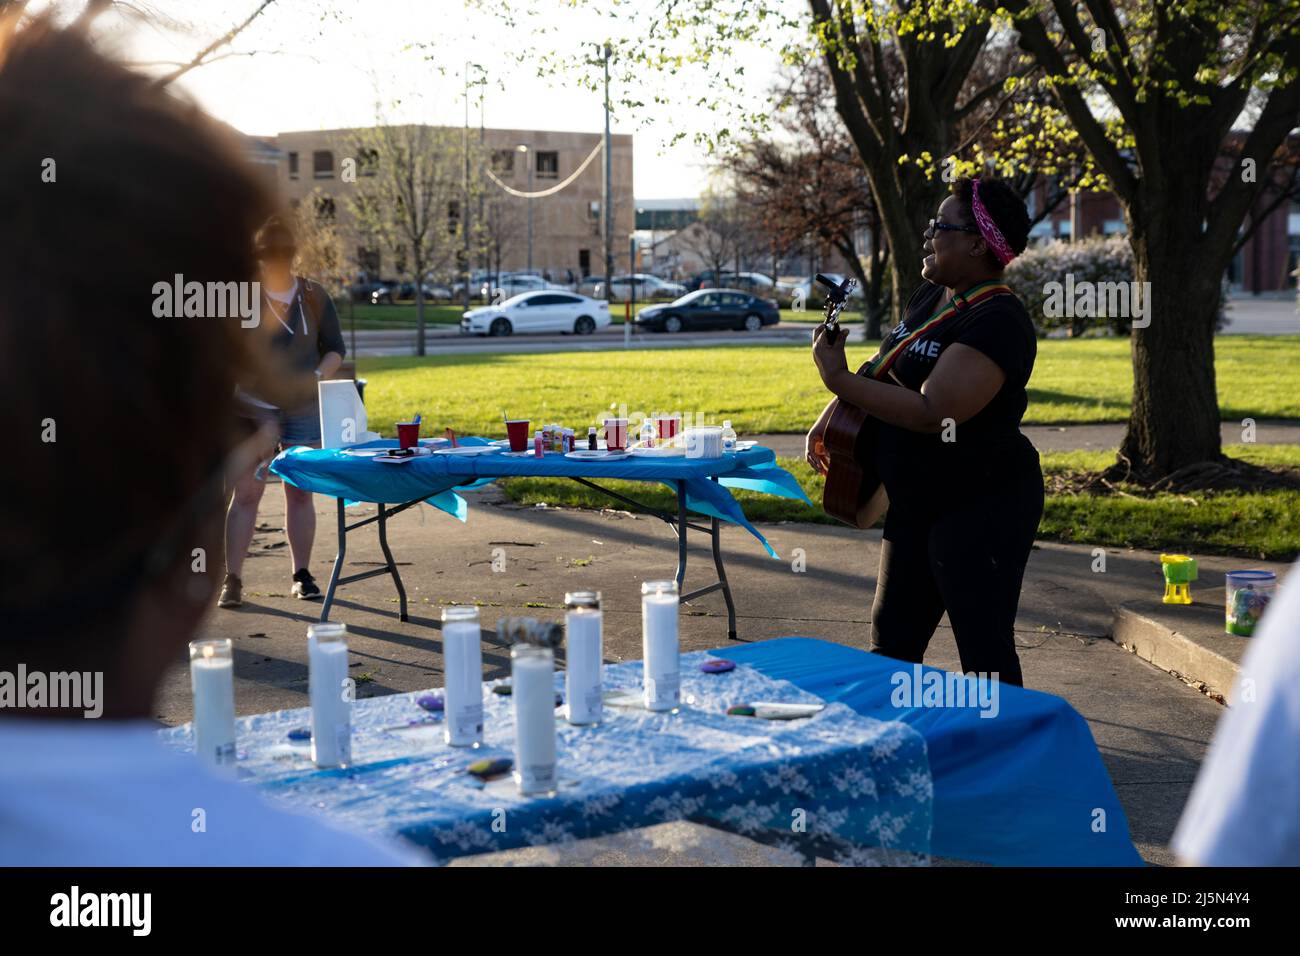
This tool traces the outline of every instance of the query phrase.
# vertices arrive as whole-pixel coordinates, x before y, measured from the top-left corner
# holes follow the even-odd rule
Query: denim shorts
[[[280,445],[286,447],[319,443],[321,439],[319,411],[318,404],[291,413],[284,410],[279,410],[277,416],[280,432]]]

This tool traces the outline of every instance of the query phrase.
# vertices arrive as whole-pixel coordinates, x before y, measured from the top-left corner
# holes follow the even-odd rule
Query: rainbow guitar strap
[[[1003,294],[1013,294],[1011,288],[1006,284],[993,280],[972,287],[966,293],[956,296],[917,327],[900,339],[886,352],[882,352],[876,360],[866,363],[862,371],[866,376],[879,380],[884,379],[897,359],[915,340],[932,331],[954,316],[993,297]]]

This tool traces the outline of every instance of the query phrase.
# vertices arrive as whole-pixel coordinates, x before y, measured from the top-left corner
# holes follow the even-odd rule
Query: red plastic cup
[[[671,439],[677,436],[680,426],[680,418],[676,416],[657,417],[655,420],[656,431],[658,439],[665,440]]]
[[[508,420],[505,422],[511,451],[516,452],[524,451],[528,448],[530,436],[529,430],[530,420]]]
[[[401,449],[406,449],[418,446],[420,422],[398,422],[396,425],[398,432],[399,445]]]
[[[614,451],[625,450],[627,442],[627,432],[628,420],[624,418],[618,419],[605,419],[603,423],[605,431],[607,450]]]

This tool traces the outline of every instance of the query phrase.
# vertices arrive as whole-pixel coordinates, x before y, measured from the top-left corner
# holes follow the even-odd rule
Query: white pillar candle
[[[553,655],[550,649],[518,644],[512,651],[512,695],[515,725],[515,777],[520,793],[533,794],[552,792],[556,787],[556,752],[555,697]]]
[[[351,762],[351,702],[353,694],[348,679],[348,650],[346,640],[346,626],[342,624],[319,623],[310,626],[308,634],[309,666],[309,694],[311,706],[311,757],[316,766],[324,768],[345,766]]]
[[[193,725],[196,753],[202,762],[213,767],[227,767],[235,764],[236,754],[235,739],[232,644],[228,639],[191,642],[190,647],[190,667],[194,714]]]
[[[444,701],[445,740],[451,746],[479,746],[483,736],[483,705],[481,639],[478,611],[475,607],[453,606],[443,609],[442,637],[445,674]]]
[[[643,682],[645,707],[652,711],[668,711],[677,707],[680,699],[678,617],[679,603],[676,581],[643,582],[642,591],[643,648]]]
[[[601,720],[603,713],[602,665],[603,661],[602,618],[599,593],[587,591],[566,594],[566,697],[569,722],[575,724],[594,724]]]

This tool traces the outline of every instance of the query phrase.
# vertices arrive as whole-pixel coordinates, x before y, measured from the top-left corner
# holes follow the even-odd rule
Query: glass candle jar
[[[603,715],[603,689],[602,678],[603,650],[601,597],[599,592],[587,590],[565,593],[566,613],[566,696],[569,723],[582,725],[599,723]]]
[[[348,671],[347,627],[340,623],[321,622],[310,625],[308,631],[309,675],[309,695],[311,707],[311,754],[314,764],[323,768],[347,766],[351,761],[350,745],[351,735],[351,704],[354,694]]]
[[[551,793],[556,790],[556,742],[554,670],[553,652],[550,648],[531,644],[516,644],[511,651],[512,703],[515,727],[515,778],[520,794],[531,795]]]
[[[669,711],[677,708],[680,701],[680,680],[678,622],[679,603],[678,588],[675,581],[646,581],[642,585],[643,670],[644,705],[650,711]]]
[[[444,717],[446,742],[452,746],[479,747],[483,738],[482,663],[480,621],[478,609],[472,606],[449,606],[442,610],[442,633],[445,679]]]
[[[190,670],[194,712],[193,727],[196,754],[203,763],[211,767],[224,768],[232,766],[236,761],[232,642],[228,639],[198,640],[189,644]]]

